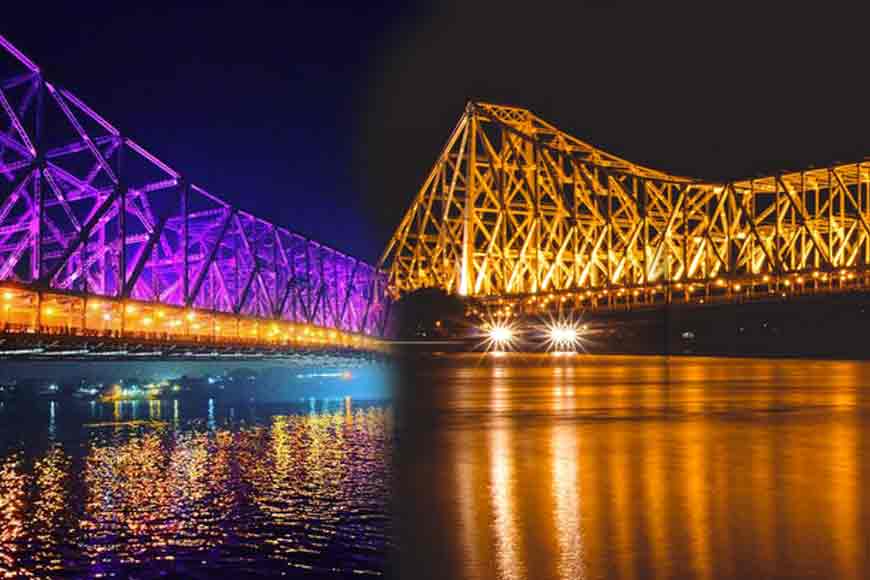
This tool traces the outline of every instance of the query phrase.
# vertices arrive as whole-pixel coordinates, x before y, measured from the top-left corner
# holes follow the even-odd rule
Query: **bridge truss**
[[[136,332],[169,338],[177,336],[290,343],[300,340],[352,345],[383,333],[387,315],[386,277],[377,268],[245,212],[196,185],[113,126],[71,92],[48,81],[37,66],[0,35],[0,285],[3,325],[7,332],[48,330],[116,335]]]
[[[847,289],[868,284],[866,269],[870,255],[870,162],[861,162],[722,183],[706,182],[639,166],[573,138],[525,109],[471,102],[466,109],[383,254],[380,265],[388,270],[392,289],[399,294],[430,286],[485,302],[508,299],[539,307],[555,302],[588,308],[607,308],[681,301],[700,302],[764,295]]]

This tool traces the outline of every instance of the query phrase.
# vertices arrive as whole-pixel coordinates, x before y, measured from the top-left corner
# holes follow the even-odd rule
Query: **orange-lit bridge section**
[[[380,265],[389,272],[390,287],[396,296],[421,288],[437,287],[503,313],[544,311],[560,306],[592,311],[750,300],[815,293],[852,292],[870,287],[870,160],[716,184],[639,166],[576,139],[524,109],[471,102],[466,109],[383,254]]]
[[[280,356],[303,352],[337,351],[376,352],[382,349],[381,342],[373,337],[305,324],[150,303],[99,296],[75,295],[36,290],[24,286],[0,285],[0,357],[26,356],[32,358],[58,356],[150,356],[160,358],[165,356],[211,357]]]

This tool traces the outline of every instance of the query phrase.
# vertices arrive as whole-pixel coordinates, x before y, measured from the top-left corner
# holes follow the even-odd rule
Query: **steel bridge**
[[[388,270],[392,290],[397,296],[423,287],[437,287],[506,313],[568,307],[587,310],[653,307],[674,303],[699,304],[864,289],[870,285],[870,160],[778,174],[766,177],[715,183],[671,174],[634,164],[572,137],[525,109],[470,102],[383,254],[380,266]]]
[[[66,89],[52,84],[35,64],[0,35],[0,326],[5,344],[15,343],[14,337],[51,337],[50,344],[85,343],[136,342],[147,346],[181,344],[206,352],[235,353],[240,347],[286,351],[333,348],[374,349],[387,321],[386,275],[373,266],[245,212],[195,184],[131,139]],[[0,357],[8,353],[0,343]]]

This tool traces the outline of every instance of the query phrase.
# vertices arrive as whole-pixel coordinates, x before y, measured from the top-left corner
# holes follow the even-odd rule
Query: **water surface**
[[[400,434],[397,467],[399,561],[396,574],[404,578],[506,579],[649,578],[868,578],[870,568],[870,363],[856,362],[607,356],[552,357],[511,355],[502,359],[452,355],[407,368],[396,396]]]
[[[384,401],[362,401],[348,397],[278,403],[223,403],[213,400],[157,400],[108,404],[63,400],[41,400],[33,404],[0,402],[0,577],[125,577],[244,578],[248,577],[341,578],[383,574],[389,538],[388,498],[390,481],[391,411]]]

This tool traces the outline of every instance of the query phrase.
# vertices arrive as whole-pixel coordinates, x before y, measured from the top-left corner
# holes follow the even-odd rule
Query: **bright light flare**
[[[544,326],[544,334],[548,349],[552,354],[575,353],[578,347],[582,347],[584,325],[582,325],[577,321],[567,318],[568,319],[552,320]]]
[[[578,339],[578,332],[576,328],[572,326],[558,325],[549,328],[550,340],[557,345],[573,345]]]
[[[481,328],[481,333],[483,337],[483,342],[488,352],[501,352],[513,350],[515,342],[518,338],[518,332],[511,322],[500,320],[495,320],[484,324]]]
[[[488,334],[490,341],[496,344],[500,344],[509,343],[513,338],[513,331],[509,327],[503,326],[495,326],[490,329]]]

